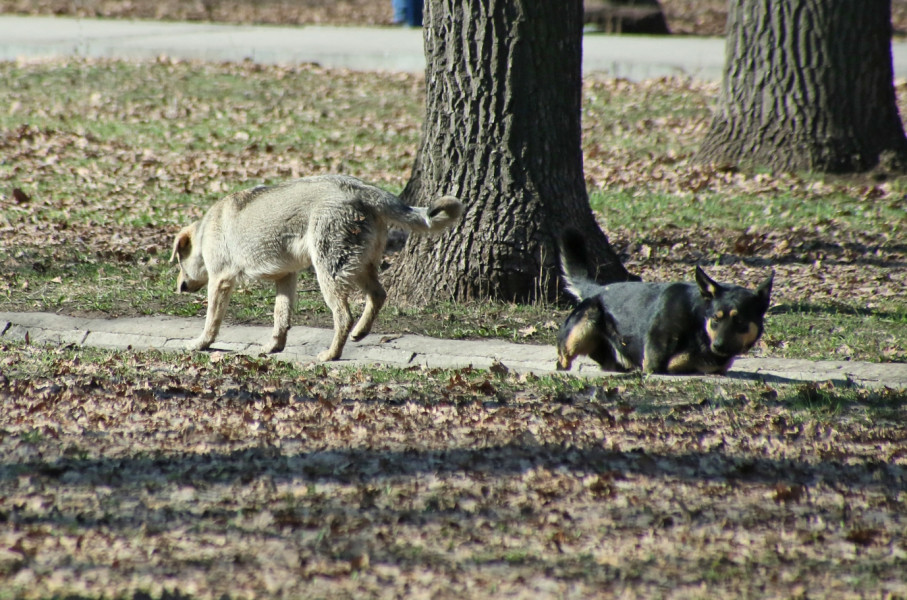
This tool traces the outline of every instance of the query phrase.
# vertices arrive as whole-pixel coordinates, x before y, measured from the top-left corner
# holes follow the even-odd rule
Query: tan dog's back
[[[334,314],[335,336],[330,349],[318,356],[322,360],[338,358],[352,327],[348,298],[355,289],[361,290],[366,296],[366,307],[351,336],[358,340],[368,333],[386,295],[378,279],[378,268],[390,223],[418,232],[436,232],[448,228],[459,219],[463,206],[453,197],[441,197],[428,209],[408,206],[392,194],[351,177],[336,175],[327,175],[300,179],[274,186],[258,187],[234,193],[215,204],[201,220],[180,232],[174,243],[174,256],[181,268],[177,291],[192,291],[208,283],[209,304],[205,330],[192,347],[202,349],[209,347],[216,337],[230,294],[238,281],[245,278],[275,281],[277,286],[274,341],[264,349],[279,352],[284,348],[298,270],[313,265],[326,302]]]

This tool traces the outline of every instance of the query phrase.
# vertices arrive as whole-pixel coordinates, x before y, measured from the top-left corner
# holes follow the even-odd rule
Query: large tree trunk
[[[892,83],[890,0],[733,0],[729,5],[726,66],[716,114],[697,158],[700,162],[791,171],[801,170],[838,173],[867,170],[882,162],[885,168],[900,168],[907,146]]]
[[[581,38],[583,11],[582,0],[431,0],[425,5],[426,109],[421,146],[403,199],[418,206],[442,194],[456,195],[467,205],[462,223],[439,239],[411,236],[395,265],[392,290],[398,299],[417,303],[429,298],[461,300],[483,298],[523,301],[554,297],[557,288],[556,239],[565,226],[574,225],[588,237],[592,253],[602,266],[602,280],[624,280],[629,276],[595,222],[588,201],[583,174],[581,140]]]

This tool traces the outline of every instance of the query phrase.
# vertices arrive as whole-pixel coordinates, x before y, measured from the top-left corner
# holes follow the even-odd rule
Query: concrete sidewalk
[[[409,334],[372,334],[362,341],[347,343],[342,360],[330,363],[336,365],[366,364],[405,367],[458,368],[470,366],[481,369],[501,364],[511,371],[541,375],[555,372],[556,350],[551,346],[510,343],[498,340],[447,340]],[[203,328],[203,319],[164,317],[146,317],[115,319],[78,318],[45,313],[0,313],[0,340],[26,340],[34,344],[66,344],[118,349],[138,349],[182,350],[187,342],[197,336]],[[907,364],[796,360],[760,358],[744,358],[738,360],[729,374],[731,378],[780,383],[813,382],[833,382],[838,385],[907,389]],[[290,330],[287,348],[275,358],[303,363],[313,362],[317,353],[329,346],[332,335],[331,330],[306,327],[295,327]],[[242,326],[225,324],[212,350],[257,354],[259,346],[271,336],[271,326]],[[582,377],[607,376],[593,361],[579,360],[569,374]]]
[[[414,28],[301,26],[293,27],[230,25],[221,24],[9,16],[0,15],[0,60],[31,59],[70,56],[101,58],[147,59],[165,55],[173,58],[231,62],[247,60],[272,64],[317,63],[323,66],[367,70],[422,72],[425,67],[422,30]],[[635,81],[666,76],[682,76],[715,81],[720,80],[724,64],[725,39],[676,36],[625,36],[585,34],[583,44],[583,69],[585,73],[600,72]],[[907,42],[892,43],[895,77],[907,77]]]
[[[293,27],[227,25],[221,24],[8,16],[0,16],[0,60],[30,59],[69,56],[102,58],[147,59],[165,55],[173,58],[215,61],[254,61],[273,64],[316,63],[326,67],[342,67],[357,70],[377,70],[423,72],[425,64],[421,29],[381,27],[368,28],[354,27],[303,26]],[[635,80],[677,75],[709,80],[720,80],[723,68],[725,44],[723,39],[676,36],[619,36],[599,34],[585,34],[583,50],[584,73],[602,72],[618,77]],[[896,77],[907,77],[907,43],[892,43]]]
[[[148,59],[164,55],[175,58],[233,62],[247,60],[270,64],[316,63],[323,66],[367,70],[423,72],[425,67],[422,30],[413,28],[304,26],[292,27],[228,25],[219,24],[34,17],[0,16],[0,60],[70,56],[101,58]],[[621,37],[591,34],[584,37],[584,71],[606,71],[616,76],[637,79],[681,74],[712,79],[720,78],[724,55],[724,40],[719,38]]]

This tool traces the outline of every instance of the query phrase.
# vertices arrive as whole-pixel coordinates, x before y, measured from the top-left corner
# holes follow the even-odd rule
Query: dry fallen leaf
[[[17,187],[13,189],[12,193],[14,201],[19,204],[25,204],[29,202],[30,198],[24,191]]]
[[[536,333],[537,333],[538,329],[533,326],[527,326],[518,330],[520,334],[524,337],[528,337]]]

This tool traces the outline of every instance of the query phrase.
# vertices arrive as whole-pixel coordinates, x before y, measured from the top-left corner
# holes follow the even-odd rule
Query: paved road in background
[[[218,61],[253,61],[272,64],[317,63],[323,66],[367,70],[423,72],[425,64],[421,29],[384,27],[373,28],[310,26],[285,27],[269,26],[241,26],[220,24],[35,17],[0,16],[0,60],[65,56],[144,59],[165,55],[173,58]],[[585,34],[583,72],[601,72],[632,80],[678,75],[716,81],[721,78],[724,59],[724,39],[675,36],[616,36],[600,34]],[[907,43],[893,43],[892,48],[896,77],[907,77]]]

